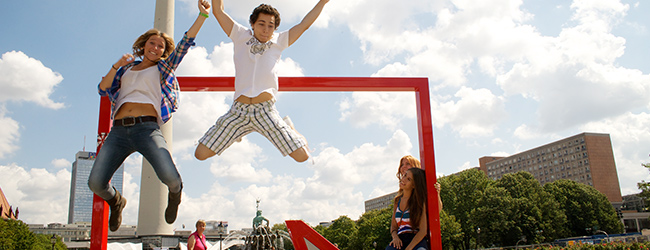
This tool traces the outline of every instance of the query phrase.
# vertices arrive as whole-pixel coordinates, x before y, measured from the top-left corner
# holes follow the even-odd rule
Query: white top
[[[264,92],[267,92],[275,96],[278,88],[277,63],[280,59],[282,51],[289,46],[288,41],[288,31],[273,34],[271,40],[266,43],[260,43],[253,35],[252,30],[246,28],[235,22],[230,35],[234,45],[235,81],[235,87],[234,100],[241,95],[249,97],[255,97]]]
[[[116,103],[116,110],[118,110],[123,104],[128,102],[133,103],[147,103],[152,104],[158,114],[159,125],[161,123],[160,119],[161,109],[160,111],[161,95],[162,97],[160,82],[160,73],[157,66],[155,65],[142,70],[134,70],[131,66],[124,74],[121,80],[121,87],[117,102]]]

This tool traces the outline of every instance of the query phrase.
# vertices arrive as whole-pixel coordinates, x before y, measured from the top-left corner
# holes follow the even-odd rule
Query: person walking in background
[[[280,24],[280,13],[270,5],[262,4],[255,8],[249,18],[250,30],[236,22],[224,11],[223,0],[212,0],[214,15],[223,30],[233,42],[234,46],[235,80],[235,88],[234,101],[229,111],[218,119],[214,125],[200,139],[194,156],[201,161],[219,154],[246,135],[254,131],[260,133],[276,146],[283,156],[288,155],[298,162],[305,162],[309,157],[309,152],[305,138],[297,132],[287,117],[283,120],[276,108],[275,103],[278,89],[277,64],[280,59],[282,51],[291,45],[310,27],[320,14],[328,0],[320,0],[312,10],[299,23],[288,30],[279,33],[275,32]]]
[[[196,223],[196,231],[191,234],[190,235],[187,242],[187,249],[190,250],[207,250],[208,248],[206,242],[206,238],[204,234],[203,233],[206,227],[206,222],[203,220],[198,220]]]
[[[155,29],[150,30],[138,37],[133,46],[133,54],[125,54],[117,62],[112,65],[109,71],[99,84],[98,89],[100,95],[109,97],[112,105],[111,115],[113,120],[113,126],[97,155],[88,180],[88,185],[92,191],[107,202],[110,207],[109,225],[110,231],[115,231],[121,226],[122,211],[126,204],[126,200],[109,182],[115,172],[129,155],[139,151],[151,164],[158,177],[168,188],[168,204],[164,214],[166,222],[170,224],[175,221],[182,190],[182,179],[174,163],[159,126],[168,121],[176,110],[178,103],[179,87],[174,72],[191,46],[195,46],[194,39],[209,14],[210,4],[204,0],[198,0],[200,14],[175,48],[172,37]],[[137,56],[142,60],[134,60]]]
[[[392,239],[386,250],[424,250],[428,249],[425,237],[428,231],[427,225],[426,204],[427,193],[425,171],[419,168],[409,168],[404,174],[400,180],[400,188],[397,195],[394,200],[393,214],[391,219],[391,223],[397,225],[396,229],[392,227],[390,232]]]

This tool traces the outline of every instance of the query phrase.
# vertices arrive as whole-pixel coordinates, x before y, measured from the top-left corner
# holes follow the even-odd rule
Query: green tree
[[[324,229],[323,236],[332,243],[336,243],[339,247],[339,249],[349,249],[351,238],[356,233],[357,229],[356,223],[347,216],[341,216],[338,219],[334,220],[331,225]]]
[[[438,179],[438,181],[441,185],[441,191],[440,193],[443,204],[443,208],[449,215],[453,216],[461,225],[463,239],[461,244],[453,247],[456,249],[466,249],[470,247],[470,244],[476,240],[476,226],[470,220],[470,216],[473,210],[478,207],[478,203],[490,181],[484,173],[477,169],[469,169],[461,172],[455,175],[446,176]]]
[[[565,229],[566,218],[563,212],[559,209],[559,205],[551,195],[545,191],[536,179],[529,172],[519,172],[512,174],[507,174],[486,189],[485,196],[480,199],[478,207],[472,215],[472,221],[481,228],[482,239],[480,243],[493,244],[499,246],[514,246],[524,237],[527,244],[539,243],[544,242],[546,238],[553,238]]]
[[[378,210],[369,211],[363,214],[356,223],[357,225],[357,230],[355,235],[353,235],[349,249],[361,249],[365,250],[374,249],[383,249],[390,243],[391,239],[390,232],[389,233],[392,214],[392,205],[391,207]],[[375,243],[376,241],[376,248],[373,248]]]
[[[0,220],[0,249],[5,249],[9,250],[14,249],[31,249],[35,241],[35,235],[31,232],[26,224],[19,220]]]
[[[478,205],[472,213],[473,221],[476,223],[471,223],[471,227],[480,228],[480,242],[478,238],[478,232],[470,232],[472,235],[477,234],[477,239],[476,243],[480,243],[483,246],[490,246],[494,245],[501,246],[504,244],[501,238],[513,224],[508,217],[513,210],[514,202],[505,189],[494,185],[490,185],[485,189],[483,198],[481,197]]]
[[[0,249],[5,250],[42,249],[51,249],[52,246],[49,235],[33,234],[25,223],[19,220],[0,220]],[[60,249],[62,250],[67,249],[66,245],[62,243],[60,238],[58,237],[55,245],[55,249]]]
[[[321,235],[324,235],[326,227],[323,226],[319,224],[320,225],[318,225],[314,227],[312,227],[315,231]]]
[[[544,189],[554,196],[559,203],[561,208],[567,216],[567,233],[560,237],[569,237],[592,234],[599,230],[603,230],[609,234],[622,233],[624,228],[617,216],[615,210],[605,195],[594,188],[584,184],[581,184],[571,180],[562,179],[545,185]]]
[[[463,236],[461,225],[456,219],[454,215],[448,215],[443,209],[440,214],[441,235],[442,247],[444,249],[451,249],[451,250],[455,249],[455,246],[462,244]]]
[[[643,181],[639,183],[637,183],[638,188],[642,191],[641,192],[638,196],[644,199],[646,207],[647,207],[650,202],[650,182],[647,182]],[[650,171],[650,163],[646,163],[641,165]]]

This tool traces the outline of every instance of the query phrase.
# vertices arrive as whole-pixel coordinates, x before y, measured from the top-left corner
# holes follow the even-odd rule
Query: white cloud
[[[461,172],[462,171],[473,168],[474,167],[478,167],[476,166],[472,166],[470,162],[468,161],[466,162],[464,162],[461,166],[457,167],[457,172]]]
[[[432,83],[432,91],[438,93],[441,107],[447,106],[452,111],[456,103],[447,101],[446,92],[454,88],[460,88],[456,94],[464,91],[464,85],[478,84],[467,80],[480,74],[496,79],[495,83],[505,91],[506,96],[521,95],[539,102],[538,124],[530,124],[529,129],[535,128],[542,134],[560,131],[583,123],[621,114],[627,110],[647,106],[650,101],[650,77],[639,70],[620,67],[615,61],[625,53],[625,39],[611,34],[612,27],[620,23],[630,7],[618,1],[574,1],[571,7],[573,15],[557,38],[542,36],[536,28],[526,23],[535,17],[522,8],[522,1],[495,0],[478,2],[455,0],[433,4],[428,1],[410,1],[403,6],[382,9],[389,1],[375,1],[371,4],[361,0],[348,3],[349,12],[335,7],[332,11],[343,16],[352,32],[360,39],[367,64],[388,63],[378,70],[376,75],[387,76],[408,76],[427,75]],[[487,126],[473,121],[476,116],[458,115],[448,112],[434,120],[438,126],[454,119],[463,126],[454,130],[464,136],[484,134],[491,135],[495,127],[494,119],[488,121]],[[499,107],[492,110],[501,113],[494,117],[502,117],[506,99],[494,103]],[[378,20],[384,16],[391,16],[390,21]],[[432,112],[440,114],[444,112],[434,107]],[[353,11],[360,7],[365,11]],[[382,16],[383,11],[391,13]]]
[[[623,55],[625,47],[625,39],[611,34],[611,29],[626,13],[628,6],[616,1],[574,1],[572,8],[575,12],[573,18],[575,25],[564,28],[558,37],[550,38],[538,38],[542,42],[540,49],[522,52],[523,60],[517,61],[508,72],[497,77],[497,82],[509,95],[518,94],[535,99],[541,104],[538,113],[540,131],[547,132],[559,131],[583,123],[619,115],[628,110],[646,106],[650,99],[649,75],[645,75],[639,70],[622,68],[616,64],[616,59]]]
[[[17,145],[20,137],[20,127],[17,121],[5,116],[6,110],[4,105],[0,104],[0,158],[4,158],[8,155],[16,151],[20,147]]]
[[[54,72],[45,66],[39,61],[26,55],[20,51],[11,51],[3,54],[0,60],[0,75],[4,75],[0,80],[0,86],[3,90],[0,94],[0,102],[15,101],[15,102],[30,101],[47,108],[56,109],[64,107],[63,103],[55,102],[49,98],[55,88],[64,78],[58,73]]]
[[[503,100],[486,89],[473,89],[465,87],[461,87],[461,89],[455,94],[456,102],[449,97],[436,97],[441,100],[432,101],[432,116],[436,127],[441,128],[448,124],[455,131],[459,133],[462,137],[483,136],[491,136],[499,123],[506,118],[505,105]]]
[[[123,194],[122,192],[123,197],[127,199],[127,205],[123,211],[123,220],[122,225],[137,225],[137,220],[139,212],[140,186],[139,187],[140,180],[135,180],[133,173],[125,169],[123,177],[123,188],[122,186]],[[142,166],[141,165],[141,156],[138,163],[138,167]],[[138,172],[136,176],[140,177],[140,172]],[[166,200],[160,202],[162,202],[166,205]],[[137,171],[141,171],[141,168],[138,168]]]
[[[385,127],[389,130],[393,130],[401,125],[401,121],[405,119],[412,119],[416,117],[416,108],[414,95],[412,92],[406,93],[382,92],[353,92],[351,98],[347,98],[341,101],[338,108],[341,112],[341,121],[349,121],[353,126],[363,128],[375,123],[379,124]]]
[[[27,170],[23,167],[13,164],[9,165],[0,165],[0,183],[2,183],[2,189],[7,199],[12,206],[19,209],[19,218],[27,223],[39,223],[62,222],[67,221],[67,217],[69,198],[71,173],[67,169],[62,169],[55,173],[51,173],[44,169],[34,168]]]
[[[60,159],[53,159],[51,162],[51,164],[57,168],[67,168],[72,166],[71,162],[66,159],[62,158],[58,158]]]
[[[208,54],[207,48],[198,46],[192,47],[183,59],[182,63],[180,64],[175,73],[179,76],[234,76],[235,72],[233,58],[233,46],[232,42],[228,43],[222,42],[217,46],[214,46],[212,53]]]
[[[260,168],[261,162],[263,162],[265,157],[260,146],[251,143],[245,136],[242,141],[234,144],[224,151],[222,155],[211,158],[210,172],[215,176],[227,179],[228,181],[241,182],[241,181],[254,183],[265,184],[272,179],[273,176],[269,170],[265,168]]]

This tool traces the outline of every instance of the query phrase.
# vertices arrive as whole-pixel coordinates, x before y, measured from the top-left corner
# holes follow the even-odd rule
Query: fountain
[[[262,216],[262,212],[259,208],[260,199],[257,199],[256,202],[257,215],[253,220],[253,230],[245,239],[244,246],[244,250],[284,250],[284,239],[289,238],[287,233],[283,231],[272,232],[269,226],[269,220]]]

